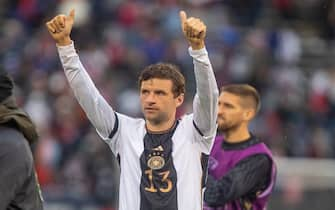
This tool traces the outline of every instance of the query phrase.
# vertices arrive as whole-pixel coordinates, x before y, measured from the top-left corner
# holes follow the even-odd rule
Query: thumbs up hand
[[[58,15],[51,20],[46,23],[46,26],[50,34],[59,46],[63,46],[71,44],[71,40],[70,35],[74,21],[75,15],[75,11],[73,8],[68,16],[64,15]]]
[[[198,18],[191,17],[187,18],[187,16],[185,12],[184,11],[180,11],[180,15],[181,27],[184,35],[191,46],[193,50],[197,50],[201,49],[205,47],[205,42],[204,40],[206,36],[206,25]]]

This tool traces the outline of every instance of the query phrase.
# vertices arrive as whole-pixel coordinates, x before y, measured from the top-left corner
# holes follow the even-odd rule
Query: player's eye
[[[141,94],[144,95],[150,94],[149,93],[149,91],[144,89],[142,91],[141,89]]]
[[[231,109],[235,108],[234,107],[233,105],[228,103],[224,103],[224,105],[223,103],[224,107]]]
[[[166,95],[167,94],[163,91],[155,91],[155,95],[156,94],[160,96]]]

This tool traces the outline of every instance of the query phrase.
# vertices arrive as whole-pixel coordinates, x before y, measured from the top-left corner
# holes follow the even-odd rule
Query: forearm
[[[208,55],[207,50],[203,48],[199,50],[192,50],[190,47],[189,52],[193,59],[194,68],[196,83],[196,94],[193,103],[194,116],[194,120],[196,124],[199,129],[205,136],[209,136],[214,134],[216,128],[217,106],[217,102],[219,93],[214,74]]]
[[[70,86],[73,91],[76,98],[83,109],[87,115],[89,119],[95,127],[104,138],[108,137],[110,132],[113,128],[115,120],[115,116],[112,108],[101,95],[95,86],[93,82],[84,68],[74,48],[73,43],[71,45],[63,46],[57,46],[59,54],[64,70],[65,74]]]

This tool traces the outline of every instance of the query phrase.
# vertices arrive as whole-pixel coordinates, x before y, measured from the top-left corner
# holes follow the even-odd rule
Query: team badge
[[[162,168],[165,164],[165,159],[163,158],[164,154],[162,152],[164,151],[162,146],[158,146],[158,147],[152,149],[153,151],[153,153],[149,154],[149,158],[147,162],[147,166],[153,170],[158,170]]]
[[[159,156],[152,156],[152,158],[151,156],[147,162],[148,167],[152,169],[153,170],[157,170],[163,168],[163,167],[165,164],[165,159],[163,157]]]

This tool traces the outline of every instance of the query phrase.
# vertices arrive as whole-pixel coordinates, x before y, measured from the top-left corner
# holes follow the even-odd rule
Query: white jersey
[[[100,136],[110,147],[113,153],[120,156],[120,164],[121,170],[119,196],[119,210],[126,210],[164,210],[202,210],[203,180],[203,167],[201,159],[203,153],[209,155],[216,132],[217,103],[218,91],[213,71],[209,61],[206,49],[196,50],[189,49],[189,53],[193,58],[194,68],[197,85],[197,93],[194,98],[193,105],[193,114],[186,115],[180,119],[174,129],[170,131],[171,147],[170,158],[171,166],[175,174],[170,173],[170,168],[164,169],[165,160],[163,152],[165,148],[160,145],[152,149],[147,158],[143,156],[145,148],[144,141],[149,138],[156,137],[147,133],[144,119],[137,119],[115,112],[100,94],[85,70],[72,44],[68,46],[57,47],[65,73],[77,99]],[[148,200],[162,205],[166,202],[175,203],[167,208],[153,207]],[[164,194],[173,192],[174,202],[166,201]]]

